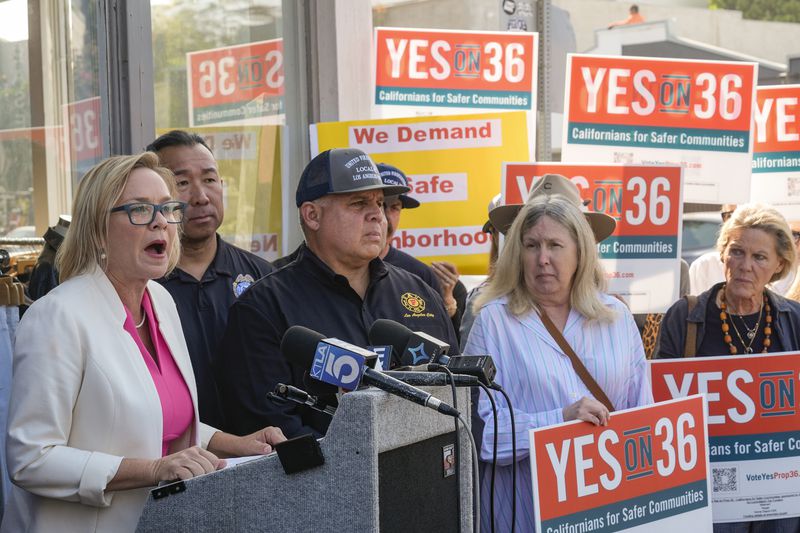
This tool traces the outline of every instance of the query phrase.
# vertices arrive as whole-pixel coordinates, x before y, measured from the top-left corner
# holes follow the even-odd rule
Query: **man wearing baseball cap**
[[[280,427],[289,438],[308,433],[323,435],[330,421],[329,417],[295,404],[276,404],[265,397],[279,382],[305,389],[303,377],[307,370],[287,361],[280,351],[281,338],[290,326],[299,325],[362,347],[369,345],[367,333],[376,319],[383,318],[399,321],[414,331],[423,331],[457,347],[456,336],[440,299],[431,287],[414,275],[380,261],[379,256],[385,245],[387,223],[383,210],[384,195],[400,194],[408,188],[384,184],[375,165],[366,153],[356,149],[332,149],[317,155],[303,171],[296,193],[296,203],[305,240],[293,262],[258,281],[232,305],[218,365],[221,396],[229,431],[238,434],[252,433],[251,428],[262,428],[265,420]],[[333,404],[336,398],[323,398]]]

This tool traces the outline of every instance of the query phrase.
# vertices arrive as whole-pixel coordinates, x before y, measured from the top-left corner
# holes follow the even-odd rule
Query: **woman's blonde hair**
[[[606,288],[606,277],[600,264],[593,232],[581,210],[560,194],[537,198],[523,206],[507,234],[505,242],[488,285],[476,298],[474,309],[477,313],[479,309],[494,299],[504,296],[508,297],[509,311],[516,316],[521,316],[533,310],[538,310],[537,305],[525,283],[523,261],[523,236],[545,216],[567,229],[577,248],[577,268],[570,289],[570,306],[588,319],[608,322],[614,319],[614,312],[601,301],[600,294]]]
[[[762,204],[746,204],[738,207],[727,221],[722,226],[716,245],[720,255],[720,259],[724,262],[723,255],[729,243],[733,232],[746,229],[759,229],[774,237],[776,251],[779,257],[783,262],[783,267],[771,277],[770,282],[780,280],[790,272],[795,262],[797,253],[790,228],[785,218],[775,209]]]
[[[72,206],[72,220],[68,231],[56,255],[56,267],[59,273],[59,281],[63,282],[75,276],[89,272],[96,266],[106,267],[106,247],[110,210],[120,198],[130,175],[135,169],[146,168],[155,172],[164,180],[172,197],[176,196],[174,177],[170,170],[159,165],[158,156],[150,151],[137,155],[113,156],[99,163],[90,169],[81,180]],[[180,238],[175,238],[168,253],[168,273],[176,266],[180,255]]]

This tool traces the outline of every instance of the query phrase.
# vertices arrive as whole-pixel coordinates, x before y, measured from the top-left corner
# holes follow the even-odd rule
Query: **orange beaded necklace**
[[[727,306],[725,302],[725,289],[726,285],[723,284],[720,295],[720,312],[721,326],[724,342],[728,344],[729,350],[732,355],[736,355],[738,351],[737,347],[733,344],[733,340],[730,334],[730,328],[728,322]],[[766,293],[764,293],[762,308],[766,314],[765,318],[763,348],[761,353],[767,353],[771,344],[772,322],[771,308]],[[746,344],[739,333],[733,321],[731,321],[735,332],[747,355],[753,353],[752,343],[756,336],[751,339],[750,344]],[[759,322],[761,314],[759,311]],[[755,327],[758,328],[758,322]]]

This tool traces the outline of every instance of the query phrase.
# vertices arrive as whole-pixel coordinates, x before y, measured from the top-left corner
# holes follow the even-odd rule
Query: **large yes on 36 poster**
[[[454,262],[462,274],[486,274],[488,266],[489,236],[481,230],[488,216],[487,205],[500,189],[502,162],[510,160],[528,160],[532,158],[531,146],[528,142],[528,112],[501,112],[497,113],[322,123],[310,126],[312,156],[329,148],[344,147],[358,148],[369,154],[375,162],[392,164],[405,172],[413,189],[408,194],[421,202],[420,208],[403,210],[399,228],[392,239],[395,247],[425,261],[448,260]]]
[[[608,292],[622,296],[633,313],[663,312],[678,299],[679,257],[681,247],[682,185],[682,168],[673,166],[604,165],[556,163],[505,163],[503,169],[503,204],[519,204],[524,202],[536,178],[548,173],[560,174],[572,180],[578,187],[584,200],[589,200],[588,209],[605,213],[618,221],[613,235],[598,244],[598,251],[608,278]]]
[[[651,380],[656,401],[704,393],[708,402],[708,427],[711,464],[713,515],[715,522],[766,520],[800,515],[800,413],[797,408],[799,387],[800,353],[767,355],[707,357],[655,360],[650,361]]]
[[[492,32],[397,28],[376,28],[374,33],[375,97],[376,114],[383,117],[404,116],[420,112],[443,114],[504,110],[536,111],[537,68],[538,62],[538,34],[523,32]]]
[[[756,95],[757,101],[754,113],[754,140],[751,201],[769,204],[776,208],[789,220],[800,220],[800,107],[797,102],[800,97],[800,85],[758,86]]]
[[[577,55],[569,55],[567,67],[562,161],[569,162],[663,164],[684,166],[684,202],[743,203],[749,200],[752,145],[750,132],[758,64],[752,63]]]
[[[583,531],[703,532],[712,530],[704,398],[697,396],[615,412],[606,427],[575,421],[530,431],[531,463],[537,531],[543,533]]]

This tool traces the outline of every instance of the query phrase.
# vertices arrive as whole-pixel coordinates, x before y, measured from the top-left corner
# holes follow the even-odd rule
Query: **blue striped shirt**
[[[528,430],[563,422],[562,409],[584,396],[591,397],[591,393],[573,369],[569,357],[562,352],[535,312],[516,318],[508,311],[506,298],[499,298],[483,307],[475,321],[464,350],[464,354],[488,354],[493,357],[497,368],[496,382],[504,388],[511,400],[515,414],[517,457],[516,530],[521,532],[534,531],[534,516]],[[617,312],[616,319],[609,324],[588,321],[574,310],[570,311],[563,335],[617,410],[652,403],[652,395],[641,338],[630,312],[618,299],[602,294],[602,301]],[[495,494],[495,522],[497,531],[511,531],[512,465],[511,423],[508,409],[502,396],[495,393],[495,401],[498,407],[498,440]],[[485,423],[480,452],[481,464],[481,529],[490,532],[490,475],[494,432],[491,405],[482,391],[477,411]]]

